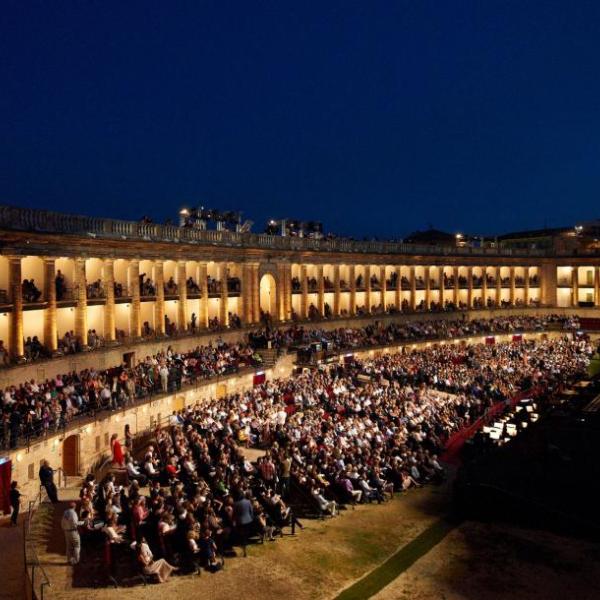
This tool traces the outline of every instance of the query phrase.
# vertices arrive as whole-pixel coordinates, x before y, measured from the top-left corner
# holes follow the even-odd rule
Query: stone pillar
[[[165,335],[165,310],[164,287],[164,266],[162,260],[156,260],[154,264],[154,281],[156,288],[155,313],[155,331],[157,335]]]
[[[260,322],[260,295],[259,272],[259,263],[252,263],[252,297],[253,313],[254,317],[253,322],[258,323]]]
[[[75,334],[83,346],[87,346],[88,337],[87,334],[88,330],[87,323],[87,296],[85,266],[85,259],[81,257],[75,258],[75,283],[76,297],[75,320]]]
[[[529,306],[529,300],[530,277],[529,272],[530,274],[530,268],[531,267],[527,266],[524,269],[524,302],[525,306]]]
[[[9,330],[9,351],[11,356],[16,359],[21,359],[24,354],[23,323],[23,306],[21,257],[8,257],[9,265],[9,282],[12,306],[12,311],[10,315]]]
[[[380,276],[379,274],[381,292],[380,293],[380,302],[382,306],[384,313],[386,309],[386,294],[387,288],[386,269],[385,265],[380,267]]]
[[[365,293],[365,309],[367,314],[371,312],[372,306],[372,296],[371,273],[371,268],[369,264],[364,267]]]
[[[470,265],[467,269],[467,284],[468,288],[467,293],[467,305],[470,310],[473,306],[473,269]]]
[[[600,306],[600,267],[594,267],[594,306]]]
[[[219,309],[219,324],[224,327],[229,327],[228,306],[228,272],[229,270],[227,261],[222,263],[219,263],[218,276],[221,282]]]
[[[130,262],[129,269],[129,284],[132,301],[130,317],[131,331],[131,337],[140,339],[142,326],[141,317],[141,305],[139,273],[139,260],[135,259]]]
[[[459,305],[460,294],[459,275],[459,267],[454,265],[453,270],[454,285],[453,296],[453,302],[457,309]]]
[[[540,300],[543,305],[548,306],[556,306],[557,302],[557,266],[553,263],[547,263],[540,266],[539,270],[540,282],[540,293],[541,295]]]
[[[300,267],[301,295],[301,304],[300,319],[307,319],[308,315],[308,288],[307,271],[307,267],[304,263]]]
[[[178,320],[178,327],[180,331],[186,331],[188,327],[187,304],[186,265],[186,261],[178,261],[177,266],[177,281],[179,297],[177,310]]]
[[[114,263],[113,259],[105,259],[103,265],[103,284],[105,288],[105,292],[106,300],[104,312],[104,338],[107,343],[115,342],[116,337],[115,314],[115,298],[114,287],[115,283],[114,276]]]
[[[356,274],[355,265],[350,265],[349,268],[350,300],[349,309],[350,316],[356,315]]]
[[[425,265],[424,270],[425,294],[425,307],[427,311],[430,307],[431,301],[431,294],[430,271],[430,267]]]
[[[292,310],[292,271],[291,264],[285,262],[284,267],[284,292],[285,314],[285,320],[291,320]]]
[[[496,266],[495,274],[496,284],[496,303],[497,307],[500,307],[501,303],[502,296],[501,292],[502,288],[501,277],[501,266]]]
[[[509,274],[510,280],[510,305],[514,307],[515,299],[515,267],[511,265],[510,270],[510,276]]]
[[[482,287],[481,285],[482,303],[484,308],[487,308],[487,267],[482,267]]]
[[[207,284],[208,266],[206,262],[201,262],[198,269],[198,273],[200,293],[198,323],[199,329],[206,329],[208,326],[208,288]]]
[[[286,263],[278,263],[277,266],[276,291],[276,314],[274,317],[277,321],[282,322],[286,320],[286,304],[285,300],[286,292],[286,287],[285,282],[286,276],[285,271],[286,267]]]
[[[416,269],[415,266],[410,266],[410,273],[409,277],[410,285],[410,306],[411,310],[415,310],[417,305],[416,298],[416,278],[415,273]]]
[[[401,311],[402,309],[402,295],[401,272],[401,267],[397,265],[396,269],[397,277],[395,296],[396,310]]]
[[[245,263],[242,266],[242,288],[241,293],[242,309],[242,313],[241,317],[243,320],[244,325],[252,323],[253,319],[252,304],[251,281],[251,268],[249,264]]]
[[[324,277],[324,268],[321,264],[317,266],[317,283],[318,287],[317,304],[318,302],[317,308],[320,316],[323,317],[325,313],[324,308],[325,300]]]
[[[57,326],[57,308],[56,285],[56,259],[53,257],[44,257],[44,296],[47,302],[47,306],[44,315],[44,343],[46,347],[51,353],[55,353],[58,349]]]
[[[579,296],[578,289],[579,291],[578,270],[578,266],[574,266],[572,269],[572,300],[571,305],[574,307],[578,307],[579,303]]]
[[[333,266],[334,284],[334,299],[333,314],[336,318],[340,315],[341,311],[341,299],[340,276],[340,267],[338,263]]]

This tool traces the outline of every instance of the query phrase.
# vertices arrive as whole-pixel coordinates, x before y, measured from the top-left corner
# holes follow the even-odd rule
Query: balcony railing
[[[165,242],[266,249],[274,250],[388,254],[429,255],[460,255],[521,256],[538,257],[547,255],[548,251],[536,249],[450,247],[410,244],[390,241],[358,241],[347,239],[317,239],[275,236],[262,234],[197,229],[184,227],[65,214],[57,212],[0,205],[0,228],[7,230],[59,234],[81,235],[92,238],[141,240],[157,242]]]

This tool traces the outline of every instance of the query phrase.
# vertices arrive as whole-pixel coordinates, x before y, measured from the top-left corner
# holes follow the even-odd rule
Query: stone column
[[[23,320],[22,272],[20,257],[8,257],[9,265],[9,281],[12,306],[12,311],[10,315],[9,328],[9,351],[11,356],[15,359],[21,359],[24,355]]]
[[[417,305],[416,298],[416,279],[415,272],[416,270],[415,266],[410,266],[410,272],[409,276],[410,286],[410,306],[411,310],[415,310]]]
[[[227,261],[222,263],[219,263],[218,276],[221,282],[219,309],[219,322],[222,327],[229,327],[228,295],[228,273],[229,269]]]
[[[350,316],[356,315],[356,274],[355,265],[349,265],[349,275],[350,295],[350,299],[349,310]]]
[[[198,323],[199,329],[206,329],[208,326],[208,289],[207,285],[208,267],[207,262],[201,262],[198,269],[198,273],[200,293]]]
[[[579,288],[578,273],[578,266],[574,266],[572,269],[572,301],[571,303],[573,307],[578,307],[579,303],[579,296],[578,292]]]
[[[178,261],[177,266],[177,281],[179,297],[177,310],[178,320],[178,327],[180,331],[186,331],[188,327],[188,318],[187,314],[188,310],[187,301],[186,268],[186,261]]]
[[[252,300],[253,307],[254,323],[260,323],[260,295],[259,272],[259,263],[252,263],[252,294],[253,302]]]
[[[514,306],[515,300],[515,295],[516,291],[515,284],[515,267],[511,265],[510,270],[510,276],[509,274],[510,280],[510,302],[511,306]]]
[[[242,308],[242,313],[241,317],[243,320],[244,325],[248,325],[253,321],[251,284],[251,267],[246,263],[242,263],[242,288],[241,292]]]
[[[364,268],[365,292],[365,309],[367,314],[371,312],[372,304],[372,297],[371,274],[371,269],[370,265],[366,265]]]
[[[502,296],[501,289],[502,291],[501,274],[501,266],[496,266],[495,274],[496,284],[496,306],[500,308]]]
[[[277,266],[276,291],[276,315],[274,316],[275,320],[282,322],[286,320],[286,309],[285,298],[286,294],[285,277],[285,263],[278,263]]]
[[[86,284],[85,259],[81,257],[75,258],[75,283],[76,297],[75,320],[75,334],[83,346],[87,346],[88,339],[87,314],[87,293]]]
[[[162,260],[156,260],[154,264],[154,281],[156,288],[155,313],[155,331],[157,335],[165,335],[165,310],[164,287],[164,266]]]
[[[482,303],[484,308],[487,308],[487,267],[482,267],[482,287],[481,285]]]
[[[317,304],[318,302],[317,308],[320,316],[323,317],[324,315],[325,294],[324,283],[324,268],[321,264],[317,266],[317,283],[318,287]]]
[[[401,311],[402,309],[402,296],[401,271],[401,267],[397,265],[396,269],[397,277],[395,296],[396,310]]]
[[[467,305],[470,310],[473,306],[473,269],[470,265],[467,269],[467,284],[468,288],[467,293]]]
[[[307,319],[308,315],[308,288],[307,271],[307,267],[304,263],[300,267],[300,272],[301,288],[302,292],[301,297],[301,310],[300,319]]]
[[[457,309],[459,305],[460,294],[459,275],[459,267],[454,265],[453,270],[454,285],[453,296],[453,303]]]
[[[106,300],[104,312],[104,338],[107,343],[115,342],[116,337],[115,314],[115,300],[114,287],[115,283],[114,276],[114,263],[113,259],[105,259],[103,265],[103,284],[105,288],[105,292]]]
[[[284,269],[284,291],[285,313],[285,320],[291,320],[292,310],[292,269],[291,264],[285,262]]]
[[[542,265],[539,267],[541,303],[546,306],[556,306],[557,302],[557,269],[555,263],[547,263]]]
[[[130,262],[129,269],[129,284],[132,301],[130,317],[131,331],[130,336],[135,339],[141,337],[142,322],[141,321],[141,305],[139,273],[139,260],[135,259]]]
[[[425,265],[424,270],[425,294],[425,306],[426,310],[429,309],[431,302],[431,294],[430,271],[430,267]]]
[[[334,283],[334,299],[333,314],[336,318],[340,315],[341,311],[341,299],[340,276],[340,268],[339,264],[335,264],[333,267]]]
[[[386,309],[386,294],[387,288],[386,269],[385,265],[380,267],[380,277],[379,275],[381,292],[380,293],[380,300],[384,313]]]
[[[44,257],[44,296],[47,302],[47,306],[44,315],[44,343],[47,349],[53,354],[57,351],[58,347],[57,328],[57,308],[56,285],[56,259],[53,257]]]

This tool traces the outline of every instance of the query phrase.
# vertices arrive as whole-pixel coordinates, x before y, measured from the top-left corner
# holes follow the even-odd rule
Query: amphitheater
[[[560,598],[593,598],[600,554],[595,541],[513,523],[456,517],[452,488],[460,460],[449,460],[445,482],[399,493],[390,503],[349,506],[334,518],[302,518],[303,530],[287,528],[276,542],[249,545],[247,557],[225,558],[225,568],[216,573],[178,574],[163,584],[110,578],[106,563],[92,564],[83,545],[81,567],[66,566],[60,520],[67,501],[77,500],[84,477],[93,472],[99,480],[111,472],[111,438],[115,433],[122,442],[126,424],[131,429],[138,454],[154,442],[157,429],[170,429],[172,412],[253,388],[265,381],[298,377],[299,371],[342,368],[348,358],[359,361],[440,345],[512,344],[582,335],[596,346],[600,329],[600,263],[595,247],[558,243],[550,250],[497,244],[491,247],[417,245],[400,243],[297,238],[100,219],[0,206],[0,229],[3,241],[0,259],[0,333],[7,365],[0,373],[1,388],[68,373],[135,365],[168,348],[185,354],[197,346],[245,343],[250,332],[298,327],[319,330],[323,339],[333,330],[445,321],[539,317],[579,318],[581,330],[547,329],[478,334],[457,339],[414,339],[349,350],[315,347],[310,361],[302,362],[296,348],[285,352],[266,345],[257,350],[261,361],[136,401],[130,405],[73,419],[41,435],[9,435],[5,425],[3,461],[27,498],[23,529],[2,529],[0,555],[7,572],[6,597],[73,598],[89,593],[99,598],[146,598],[158,593],[180,598],[338,598]],[[45,459],[53,466],[61,503],[50,505],[38,481],[38,468]],[[250,462],[263,455],[265,449],[243,448]],[[43,348],[33,357],[31,339],[37,338]],[[23,280],[34,282],[36,293],[29,294]]]

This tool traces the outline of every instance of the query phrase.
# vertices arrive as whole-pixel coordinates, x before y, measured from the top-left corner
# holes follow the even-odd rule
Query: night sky
[[[130,219],[149,214],[156,221],[175,218],[181,205],[193,205],[242,210],[261,232],[266,218],[285,217],[322,220],[327,230],[357,237],[397,238],[430,225],[450,232],[490,233],[570,224],[599,217],[600,177],[600,1],[481,1],[313,2],[303,1],[243,2],[39,2],[3,0],[0,12],[0,203]]]

